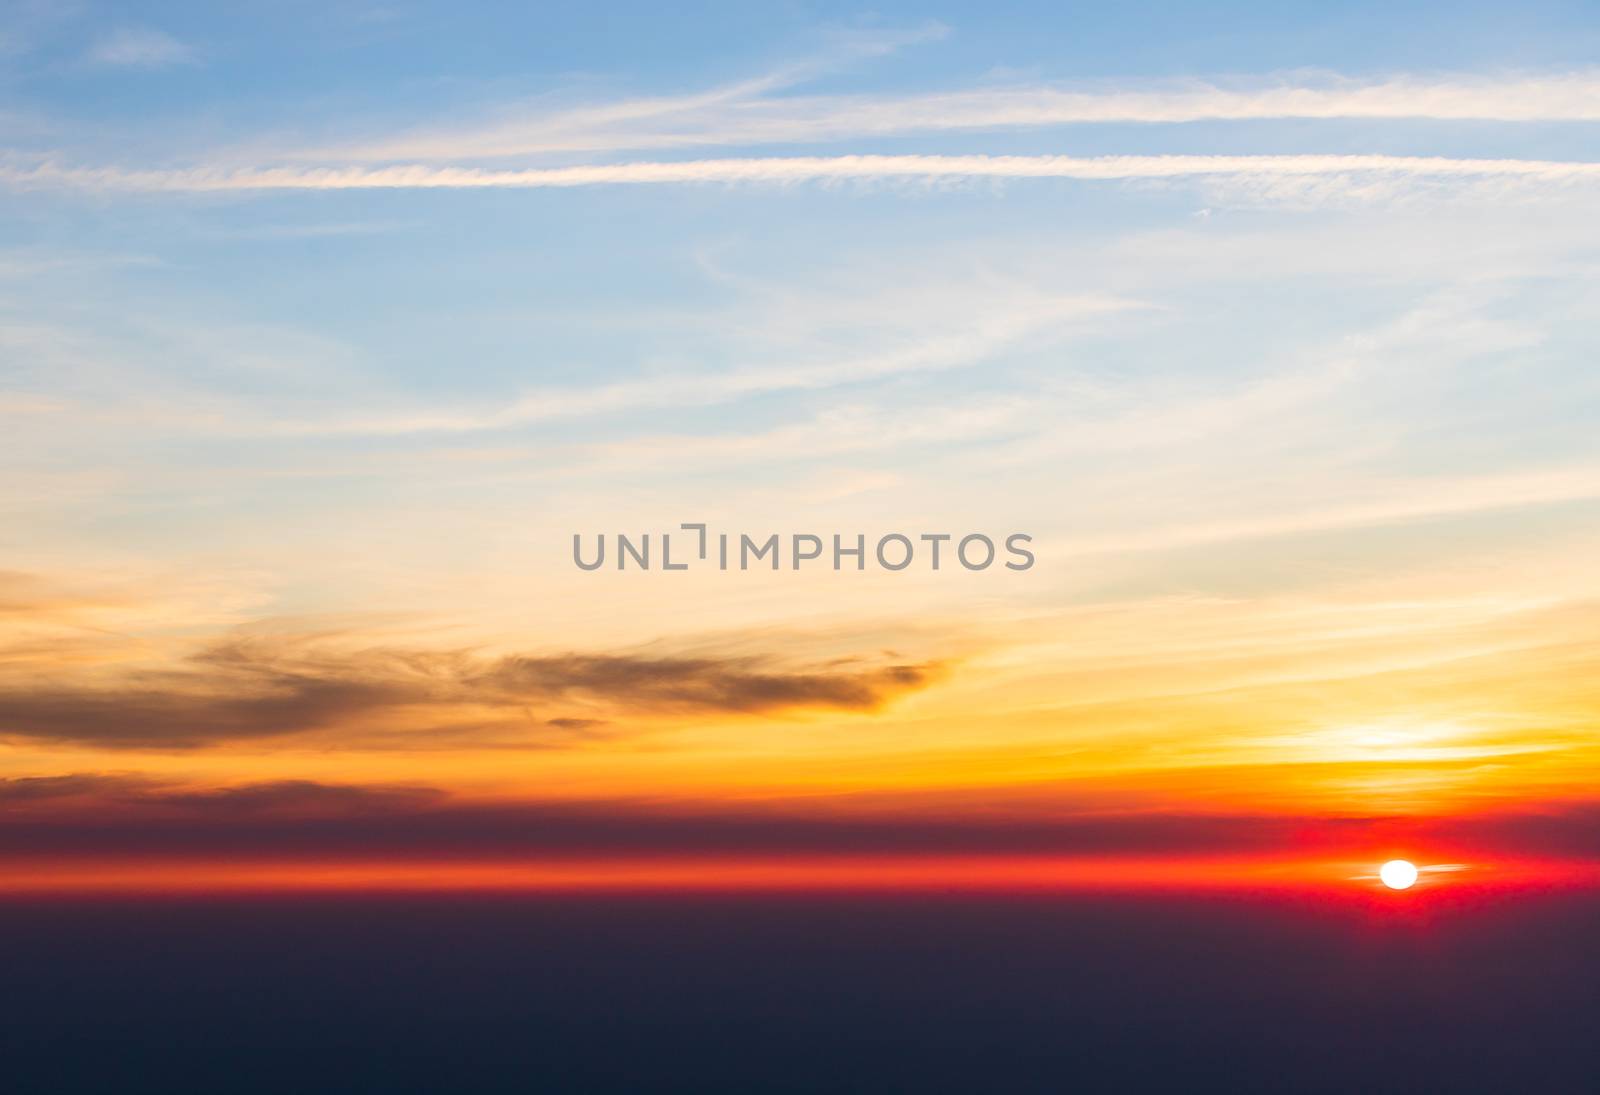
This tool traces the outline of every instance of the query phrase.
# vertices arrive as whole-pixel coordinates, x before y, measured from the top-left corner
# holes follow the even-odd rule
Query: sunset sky
[[[1384,858],[1415,858],[1427,883],[1583,876],[1600,857],[1600,595],[1600,328],[1600,28],[1584,6],[1343,5],[1281,17],[1276,6],[1232,5],[1226,36],[1200,4],[1134,12],[1046,5],[1005,20],[915,6],[625,6],[609,14],[357,2],[220,5],[10,2],[0,13],[0,890],[369,886],[1319,885],[1369,888]],[[1031,534],[1032,569],[579,571],[572,536],[661,534],[687,521],[737,535]]]

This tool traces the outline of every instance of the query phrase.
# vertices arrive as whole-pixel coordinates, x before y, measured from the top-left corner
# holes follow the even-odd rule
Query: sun
[[[1397,859],[1384,863],[1379,870],[1379,876],[1384,885],[1395,890],[1409,889],[1418,879],[1418,869],[1409,861]]]

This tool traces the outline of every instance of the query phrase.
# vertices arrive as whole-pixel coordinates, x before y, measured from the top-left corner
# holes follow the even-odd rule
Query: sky
[[[1586,4],[1418,5],[619,6],[8,2],[0,18],[0,888],[847,886],[1372,885],[1376,862],[1414,856],[1428,886],[1585,873],[1593,860],[1600,631],[1592,564],[1600,543],[1596,265],[1600,258],[1600,28]],[[739,536],[1029,535],[1031,568],[910,568],[578,569],[572,537],[687,535],[684,522]]]

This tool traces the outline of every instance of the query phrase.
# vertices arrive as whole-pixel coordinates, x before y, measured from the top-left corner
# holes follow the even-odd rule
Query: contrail
[[[1314,154],[1310,155],[1174,155],[1077,157],[1058,155],[849,155],[830,157],[776,157],[654,161],[516,169],[415,165],[368,167],[311,167],[130,169],[115,167],[70,167],[53,163],[0,168],[0,183],[18,187],[67,187],[138,191],[202,192],[287,190],[557,188],[616,185],[722,183],[781,184],[863,180],[1060,179],[1107,181],[1217,176],[1264,179],[1356,175],[1394,178],[1503,178],[1566,184],[1600,180],[1600,163],[1581,161]]]

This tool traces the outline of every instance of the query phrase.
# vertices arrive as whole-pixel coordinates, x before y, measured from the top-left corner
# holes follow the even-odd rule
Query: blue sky
[[[1083,6],[980,8],[723,7],[549,10],[521,5],[13,4],[4,9],[0,248],[11,458],[12,551],[35,566],[227,572],[263,610],[350,609],[448,574],[553,566],[566,528],[588,521],[670,522],[706,508],[751,523],[975,523],[1039,527],[1062,551],[1114,559],[1059,595],[1239,583],[1169,553],[1315,530],[1315,558],[1381,574],[1414,520],[1480,521],[1458,550],[1495,549],[1515,532],[1496,522],[1529,490],[1559,526],[1587,520],[1596,393],[1590,335],[1594,130],[1600,111],[1593,14],[1581,5]],[[1310,572],[1280,565],[1258,573],[1302,585]],[[601,173],[569,186],[560,170]]]

